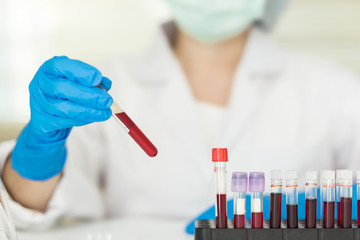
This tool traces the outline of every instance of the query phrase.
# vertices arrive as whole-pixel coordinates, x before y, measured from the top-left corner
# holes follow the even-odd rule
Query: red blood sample
[[[132,137],[135,141],[144,151],[146,153],[151,157],[153,157],[157,155],[157,149],[151,142],[143,133],[137,126],[128,116],[125,112],[120,112],[122,113],[117,113],[115,114],[116,116],[129,130],[128,134]]]
[[[340,229],[341,227],[341,220],[340,215],[341,217],[341,211],[340,202],[337,202],[337,224]]]
[[[251,217],[251,222],[252,224],[251,223],[252,228],[263,228],[263,212],[252,212]]]
[[[270,228],[280,228],[281,226],[281,206],[282,194],[280,193],[271,193],[270,198]]]
[[[227,205],[226,194],[217,194],[217,210],[216,223],[216,227],[219,228],[227,228],[227,211],[226,207]]]
[[[344,228],[351,228],[352,222],[352,198],[344,197],[345,198],[341,198],[340,205],[341,213],[340,217],[341,227]]]
[[[241,215],[235,214],[234,217],[234,228],[245,228],[245,215]]]
[[[334,202],[326,202],[326,201],[322,204],[324,205],[323,228],[334,228]]]
[[[287,204],[287,228],[298,228],[298,205],[296,204]]]
[[[357,225],[359,229],[360,226],[360,200],[358,200],[357,203]]]
[[[305,202],[305,227],[308,228],[316,228],[316,204],[317,200],[315,199],[306,199]]]

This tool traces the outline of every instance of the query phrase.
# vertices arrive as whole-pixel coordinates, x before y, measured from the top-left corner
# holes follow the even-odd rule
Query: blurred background
[[[111,56],[136,52],[145,48],[151,39],[159,23],[170,19],[170,15],[166,7],[161,0],[33,0],[0,0],[0,141],[16,137],[20,130],[29,118],[28,84],[39,67],[44,61],[56,55],[64,55],[87,62],[94,65]],[[329,59],[360,75],[360,0],[291,0],[287,10],[283,15],[272,35],[279,45],[285,48]]]

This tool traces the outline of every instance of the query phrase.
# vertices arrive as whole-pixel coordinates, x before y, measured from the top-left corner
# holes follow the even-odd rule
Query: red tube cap
[[[228,162],[228,159],[227,148],[213,148],[212,151],[212,162]]]

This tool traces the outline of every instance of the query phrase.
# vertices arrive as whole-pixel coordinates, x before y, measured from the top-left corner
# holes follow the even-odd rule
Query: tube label
[[[253,198],[255,199],[252,199],[251,206],[251,212],[254,213],[258,213],[262,212],[261,199],[257,198]]]
[[[237,209],[236,214],[239,215],[244,215],[245,213],[246,206],[245,205],[245,199],[243,198],[239,198],[241,199],[237,199]]]

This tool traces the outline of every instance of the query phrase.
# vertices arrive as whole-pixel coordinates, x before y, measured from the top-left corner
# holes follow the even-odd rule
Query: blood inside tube
[[[298,228],[298,205],[296,204],[287,204],[287,227],[290,228]]]
[[[280,228],[281,226],[281,204],[282,194],[280,193],[271,193],[270,198],[270,228]]]
[[[323,225],[323,228],[333,228],[334,226],[334,202],[326,202],[326,200],[323,204],[324,208]]]
[[[226,203],[227,205],[226,198],[226,194],[218,194],[216,195],[217,201],[217,207],[216,212],[217,210],[216,221],[216,227],[219,228],[227,228],[227,216]]]
[[[337,204],[337,223],[338,227],[341,227],[341,218],[340,215],[341,217],[341,212],[340,201],[338,201]]]
[[[263,228],[263,212],[252,212],[251,217],[252,228]]]
[[[129,130],[128,134],[132,137],[137,144],[143,149],[145,153],[151,157],[153,157],[157,155],[157,149],[151,142],[143,133],[137,126],[128,116],[125,112],[120,112],[122,113],[115,113],[116,116]]]
[[[357,225],[359,229],[360,226],[360,200],[358,200],[357,203]]]
[[[308,228],[316,228],[316,199],[306,199],[305,202],[305,227]]]
[[[341,198],[340,205],[341,213],[340,217],[341,227],[344,228],[350,228],[352,223],[352,215],[351,217],[352,211],[352,198],[344,197],[345,198]]]
[[[234,228],[245,228],[245,215],[241,215],[235,214],[234,217]]]

